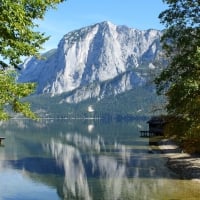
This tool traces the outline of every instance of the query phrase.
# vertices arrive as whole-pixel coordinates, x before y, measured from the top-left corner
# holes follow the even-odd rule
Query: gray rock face
[[[37,82],[37,93],[50,93],[54,95],[60,94],[64,92],[71,92],[71,96],[67,96],[66,102],[79,102],[88,98],[94,97],[97,98],[103,98],[105,94],[115,95],[131,89],[134,87],[145,83],[145,77],[138,73],[138,69],[142,66],[153,70],[153,69],[157,67],[154,62],[160,60],[161,48],[160,41],[161,31],[153,30],[142,31],[126,27],[127,26],[117,26],[109,22],[104,22],[70,32],[64,36],[58,44],[58,48],[50,51],[45,54],[46,59],[42,60],[38,60],[33,57],[26,60],[22,67],[23,69],[19,77],[19,82]]]

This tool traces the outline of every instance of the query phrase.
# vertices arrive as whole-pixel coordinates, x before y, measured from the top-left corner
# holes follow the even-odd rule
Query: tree
[[[4,111],[4,106],[10,104],[14,112],[19,112],[23,113],[26,117],[35,118],[36,116],[31,112],[30,108],[30,104],[26,102],[20,102],[19,99],[20,99],[27,96],[28,94],[32,93],[35,87],[35,84],[33,83],[16,83],[15,80],[16,73],[13,71],[5,71],[1,70],[0,73],[0,91],[1,89],[0,98],[0,119],[8,119],[9,117],[8,113]]]
[[[35,20],[43,19],[44,15],[48,9],[53,8],[59,3],[65,0],[15,0],[17,1],[9,0],[1,0],[0,5],[0,57],[1,55],[0,62],[0,120],[9,118],[8,112],[5,112],[5,106],[10,105],[13,111],[22,113],[28,117],[34,118],[35,116],[30,109],[30,105],[26,102],[22,102],[21,98],[25,97],[31,94],[34,90],[36,84],[30,83],[16,83],[15,78],[15,73],[9,69],[12,67],[17,69],[21,61],[21,56],[34,56],[39,57],[39,52],[42,48],[42,44],[49,38],[44,35],[46,34],[36,31],[36,27],[39,27]]]
[[[168,4],[168,8],[159,15],[161,22],[167,27],[162,36],[163,48],[164,49],[169,62],[167,67],[162,72],[155,80],[157,87],[158,94],[165,94],[167,98],[167,103],[166,108],[169,114],[173,116],[173,126],[175,130],[179,129],[180,136],[193,137],[199,137],[200,133],[200,0],[163,0],[164,3]],[[184,126],[184,129],[180,128]]]

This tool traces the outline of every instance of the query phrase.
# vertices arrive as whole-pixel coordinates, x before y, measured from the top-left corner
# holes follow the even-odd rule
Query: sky
[[[53,48],[56,48],[59,42],[65,34],[69,32],[83,27],[88,26],[104,21],[109,21],[116,25],[125,25],[131,28],[140,29],[138,30],[156,29],[160,30],[164,29],[164,25],[160,24],[160,19],[159,21],[158,15],[168,7],[160,0],[68,0],[63,3],[59,4],[55,10],[50,9],[46,14],[43,20],[38,22],[39,26],[39,31],[45,32],[46,36],[50,36],[50,39],[43,45],[44,49],[41,51],[44,52]]]

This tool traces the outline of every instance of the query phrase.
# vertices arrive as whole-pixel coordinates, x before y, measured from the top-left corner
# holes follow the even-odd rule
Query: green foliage
[[[108,117],[114,119],[118,116],[124,117],[128,116],[139,117],[155,115],[161,114],[161,110],[158,108],[164,101],[163,97],[155,95],[155,92],[151,86],[142,86],[134,89],[121,94],[108,96],[101,100],[93,99],[89,99],[77,104],[62,102],[70,93],[63,93],[62,95],[58,95],[51,97],[48,95],[31,96],[26,98],[26,100],[32,103],[32,109],[41,117],[56,117],[63,118],[61,117],[78,118],[85,118],[93,116],[94,117],[101,118]],[[88,105],[92,105],[94,109],[93,113],[88,113]]]
[[[20,56],[39,56],[38,51],[42,48],[42,44],[49,38],[44,36],[45,34],[34,30],[38,25],[34,22],[38,19],[42,19],[46,11],[50,8],[54,8],[56,4],[62,2],[62,0],[36,0],[38,1],[32,0],[15,0],[17,1],[9,0],[1,0],[0,5],[0,48],[0,54],[3,58],[8,60],[11,65],[16,66],[21,62]]]
[[[169,61],[168,67],[164,70],[161,73],[155,80],[157,87],[158,94],[164,93],[167,97],[168,103],[166,107],[169,114],[174,116],[174,122],[171,121],[171,132],[176,132],[176,134],[186,137],[197,136],[197,134],[200,130],[199,124],[200,124],[200,63],[200,19],[199,15],[200,11],[200,0],[164,0],[164,2],[168,4],[169,8],[160,14],[161,23],[166,24],[166,29],[162,38],[163,46]]]
[[[0,5],[0,57],[0,100],[0,119],[7,119],[9,116],[4,110],[5,105],[9,104],[15,112],[19,112],[23,113],[27,117],[35,118],[35,116],[30,110],[30,105],[27,103],[23,103],[18,100],[32,93],[34,88],[35,87],[33,83],[24,83],[18,84],[16,83],[12,72],[5,71],[5,68],[13,67],[18,68],[18,66],[21,62],[21,56],[34,56],[39,57],[39,50],[42,49],[42,44],[49,38],[43,33],[36,31],[37,25],[35,20],[42,19],[46,11],[50,8],[55,8],[56,5],[64,0],[15,0],[17,1],[9,0],[1,0]]]
[[[27,84],[20,83],[16,83],[15,79],[16,73],[13,71],[9,71],[1,70],[0,73],[0,92],[1,90],[0,97],[0,120],[4,120],[9,118],[9,116],[5,110],[5,105],[7,106],[11,106],[12,110],[15,112],[20,113],[18,112],[23,113],[26,117],[35,118],[37,117],[32,113],[30,109],[30,105],[26,102],[20,102],[20,99],[27,96],[28,95],[33,92],[35,88],[35,84],[33,83],[25,83]]]

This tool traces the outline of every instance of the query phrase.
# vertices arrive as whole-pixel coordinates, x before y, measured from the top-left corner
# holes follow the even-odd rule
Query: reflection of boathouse
[[[152,133],[154,135],[163,135],[163,131],[165,123],[164,119],[161,117],[153,117],[148,121],[147,122],[149,125],[149,133]]]

